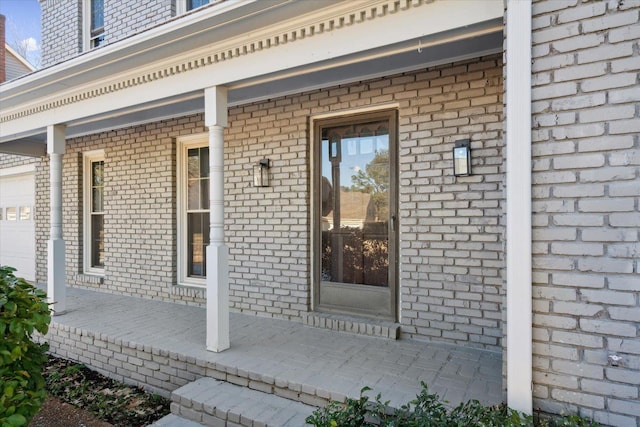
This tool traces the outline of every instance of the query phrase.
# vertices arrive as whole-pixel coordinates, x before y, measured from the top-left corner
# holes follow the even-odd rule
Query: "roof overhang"
[[[67,125],[67,136],[71,137],[204,111],[203,88],[221,85],[229,87],[229,105],[237,105],[288,94],[383,76],[481,56],[502,51],[503,4],[501,0],[480,2],[472,0],[425,2],[421,0],[307,1],[282,0],[225,2],[159,26],[148,31],[0,86],[0,152],[29,145],[29,152],[34,153],[33,144],[45,143],[47,125],[63,123]]]

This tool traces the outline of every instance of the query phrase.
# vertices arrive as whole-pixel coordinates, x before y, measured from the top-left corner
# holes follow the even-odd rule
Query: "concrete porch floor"
[[[431,392],[437,393],[452,406],[467,400],[476,399],[485,404],[502,403],[502,361],[499,353],[438,343],[381,339],[309,327],[297,322],[231,313],[231,348],[221,353],[208,352],[205,348],[205,309],[196,307],[72,288],[67,288],[67,313],[53,317],[50,331],[45,338],[51,345],[51,352],[63,357],[79,360],[113,377],[142,385],[166,395],[178,387],[203,376],[209,376],[319,406],[328,399],[342,400],[345,396],[357,397],[362,386],[370,386],[394,407],[406,403],[420,391],[420,381],[426,382]]]

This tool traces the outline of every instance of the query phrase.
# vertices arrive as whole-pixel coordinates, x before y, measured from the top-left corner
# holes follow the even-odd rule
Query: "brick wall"
[[[41,62],[43,68],[63,61],[78,55],[82,50],[82,0],[40,0],[42,33]]]
[[[640,3],[631,1],[589,2],[551,0],[535,2],[533,10],[533,174],[534,360],[535,406],[553,412],[579,410],[605,424],[634,427],[640,424],[639,386],[640,382],[639,300],[640,278],[640,151],[639,85],[640,56],[638,52]],[[607,357],[614,354],[623,357],[618,367],[610,364]]]
[[[501,327],[502,241],[503,234],[502,97],[501,59],[496,56],[416,72],[231,108],[225,137],[226,231],[230,254],[230,297],[233,310],[266,316],[299,318],[310,309],[311,240],[309,117],[335,111],[349,112],[366,105],[391,103],[399,108],[401,288],[403,334],[415,338],[443,340],[496,349],[500,346]],[[111,292],[202,304],[204,292],[200,289],[176,287],[176,230],[175,137],[205,132],[201,114],[68,140],[64,163],[64,236],[67,242],[67,281],[73,285],[97,288]],[[104,284],[82,274],[82,152],[105,149],[105,275]],[[472,138],[474,176],[456,178],[452,177],[452,150],[455,139]],[[270,188],[252,187],[252,166],[264,156],[272,161]],[[44,236],[48,235],[48,218],[39,217],[39,279],[46,279],[46,255]],[[43,170],[38,178],[46,181],[48,172]],[[38,197],[48,197],[44,188]]]
[[[504,267],[503,243],[505,230],[503,218],[504,180],[502,125],[502,62],[497,57],[481,61],[458,64],[392,80],[406,85],[406,92],[395,93],[393,86],[381,81],[382,95],[400,101],[400,144],[401,294],[403,332],[413,337],[423,336],[497,349],[501,344],[502,271]],[[452,168],[452,150],[455,140],[471,138],[473,176],[454,178]]]
[[[42,13],[42,66],[46,67],[69,59],[83,52],[83,0],[40,0]],[[104,1],[104,40],[105,44],[114,42],[147,29],[158,24],[162,23],[176,15],[176,0],[155,0],[143,2]]]
[[[175,268],[175,145],[173,137],[195,128],[194,119],[184,118],[160,123],[134,127],[68,140],[63,162],[63,196],[64,238],[66,242],[67,284],[85,287],[98,288],[104,291],[166,299],[171,298],[172,285],[176,283]],[[105,184],[104,205],[105,253],[104,282],[83,274],[83,153],[103,148],[105,152]],[[38,247],[41,256],[44,247],[44,255],[38,258],[38,280],[46,281],[46,240],[48,236],[48,216],[36,217],[38,224]],[[38,178],[48,182],[48,167],[44,167]],[[48,201],[48,187],[38,194],[39,200]]]
[[[175,0],[157,0],[150,2],[126,2],[118,1],[112,2],[106,1],[104,13],[105,31],[105,43],[111,43],[166,21],[175,15]]]
[[[24,165],[38,162],[41,160],[38,158],[30,157],[10,154],[0,153],[0,169]]]

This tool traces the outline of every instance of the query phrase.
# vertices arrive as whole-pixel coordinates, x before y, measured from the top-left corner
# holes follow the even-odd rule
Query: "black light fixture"
[[[269,187],[269,175],[268,171],[271,165],[269,159],[265,158],[260,160],[257,164],[255,164],[253,168],[254,180],[254,187]]]
[[[453,158],[454,176],[467,176],[471,175],[470,139],[465,139],[456,141],[453,150]]]

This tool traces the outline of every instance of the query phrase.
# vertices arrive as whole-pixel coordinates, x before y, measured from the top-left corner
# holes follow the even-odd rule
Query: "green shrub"
[[[14,276],[15,269],[10,267],[0,267],[0,338],[0,423],[1,427],[14,427],[26,425],[39,409],[46,396],[45,385],[42,372],[46,359],[47,344],[37,344],[31,338],[35,330],[46,335],[51,318],[45,292],[34,287],[23,279]]]
[[[437,395],[428,392],[428,386],[422,382],[422,389],[415,399],[397,409],[390,408],[387,402],[382,402],[380,394],[372,401],[363,394],[371,389],[367,387],[362,389],[359,399],[347,399],[345,403],[332,402],[325,408],[318,409],[306,419],[307,423],[317,427],[598,427],[598,423],[575,415],[555,417],[534,417],[522,414],[503,405],[489,407],[485,407],[476,400],[462,403],[449,412]]]

